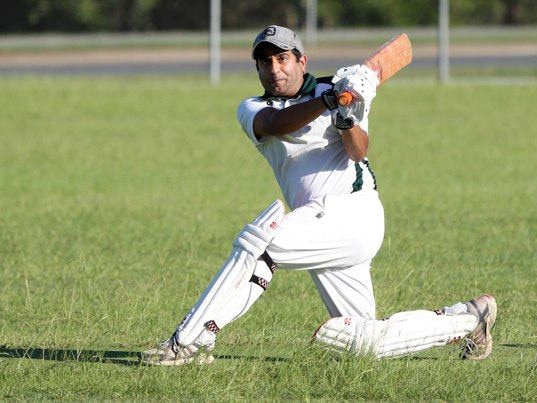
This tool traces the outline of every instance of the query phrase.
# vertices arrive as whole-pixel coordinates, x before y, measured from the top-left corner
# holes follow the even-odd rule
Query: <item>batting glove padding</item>
[[[332,111],[338,109],[339,106],[338,99],[336,92],[332,89],[328,89],[330,90],[326,90],[321,93],[321,98],[324,104],[328,110]]]
[[[347,130],[353,127],[355,123],[353,119],[349,117],[345,118],[339,113],[338,109],[331,111],[332,124],[338,129],[341,130]]]
[[[342,79],[349,76],[354,75],[359,75],[363,76],[369,81],[377,87],[380,83],[377,73],[375,71],[364,65],[357,64],[352,66],[345,67],[338,69],[331,82],[335,84]]]

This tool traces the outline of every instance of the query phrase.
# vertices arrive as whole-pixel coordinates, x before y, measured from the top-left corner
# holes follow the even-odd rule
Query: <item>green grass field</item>
[[[4,78],[0,80],[0,338],[0,398],[95,399],[267,399],[468,400],[537,400],[537,295],[535,278],[537,266],[537,115],[537,86],[443,85],[393,82],[381,89],[370,116],[371,144],[369,153],[386,211],[386,238],[373,270],[379,318],[403,310],[439,307],[486,292],[494,293],[500,305],[493,354],[483,362],[460,362],[456,346],[441,348],[412,357],[379,361],[330,354],[308,343],[312,332],[328,316],[306,272],[277,272],[268,292],[244,317],[221,331],[214,365],[167,368],[139,366],[136,354],[168,336],[226,257],[237,231],[280,193],[270,169],[239,128],[234,111],[241,98],[260,92],[254,74],[242,77],[227,77],[217,90],[193,77],[97,78]]]

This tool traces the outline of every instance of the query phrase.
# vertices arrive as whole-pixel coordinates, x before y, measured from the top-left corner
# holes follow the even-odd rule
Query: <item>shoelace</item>
[[[479,352],[479,348],[477,344],[472,339],[468,338],[467,338],[465,339],[464,340],[463,351],[462,353],[463,357],[467,357],[473,355],[477,355]]]

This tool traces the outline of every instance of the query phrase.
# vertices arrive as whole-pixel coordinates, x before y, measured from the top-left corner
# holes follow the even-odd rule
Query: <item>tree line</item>
[[[81,32],[104,31],[121,32],[132,31],[185,30],[206,30],[209,26],[210,0],[3,0],[0,15],[0,32],[6,33],[27,32]],[[419,26],[436,25],[439,0],[318,0],[318,26],[322,28],[343,27],[391,26]],[[274,23],[300,29],[305,23],[306,0],[222,0],[222,29],[257,29],[262,26]],[[450,21],[452,25],[480,25],[485,24],[500,25],[537,24],[537,0],[450,0]]]

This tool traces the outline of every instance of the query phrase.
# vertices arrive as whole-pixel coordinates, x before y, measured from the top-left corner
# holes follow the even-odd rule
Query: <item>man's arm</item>
[[[356,162],[363,160],[367,155],[368,146],[369,142],[369,138],[367,133],[357,125],[356,125],[351,128],[342,131],[342,137],[344,148],[350,159]]]
[[[349,129],[341,131],[344,147],[346,152],[353,161],[360,161],[366,157],[367,153],[369,140],[368,133],[368,116],[372,101],[376,94],[376,88],[379,84],[378,76],[374,71],[364,66],[350,66],[355,68],[355,74],[350,74],[337,81],[334,88],[338,93],[348,92],[354,99],[351,103],[338,107],[338,115],[345,121],[350,121],[354,123],[353,127]],[[350,68],[343,68],[344,71]]]
[[[296,104],[280,110],[269,107],[263,109],[256,114],[253,123],[254,134],[259,137],[266,135],[281,136],[295,131],[308,124],[322,114],[327,109],[320,97],[302,103]]]
[[[326,110],[326,106],[320,97],[279,110],[269,107],[260,110],[256,115],[253,122],[253,127],[255,135],[259,137],[266,135],[281,136],[295,131],[306,125],[317,118]],[[369,139],[367,133],[357,125],[350,129],[342,131],[342,138],[345,150],[350,158],[355,161],[361,161],[367,154]]]

